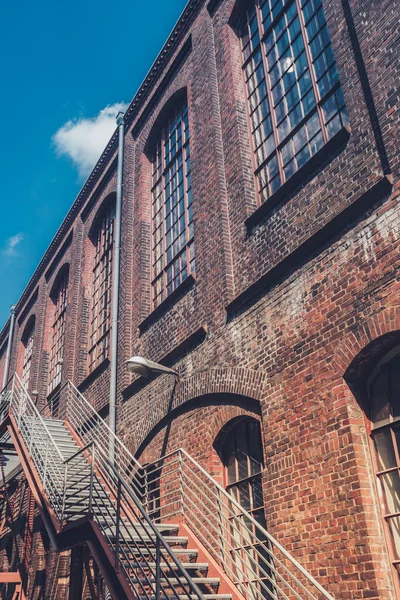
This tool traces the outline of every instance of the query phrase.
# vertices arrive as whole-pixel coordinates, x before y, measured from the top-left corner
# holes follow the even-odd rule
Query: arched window
[[[191,179],[188,110],[186,101],[180,103],[174,112],[170,113],[157,140],[152,158],[153,165],[152,180],[152,202],[153,274],[152,279],[154,309],[181,284],[187,277],[195,272],[194,233],[192,206]]]
[[[367,412],[373,459],[381,505],[391,560],[394,567],[400,574],[400,348],[385,356],[377,365],[370,375],[367,388],[368,402],[368,408]]]
[[[243,57],[243,67],[247,91],[248,105],[255,157],[255,169],[260,203],[264,202],[314,155],[342,128],[349,123],[328,32],[321,0],[253,0],[245,12],[241,26]]]
[[[33,345],[35,329],[35,319],[34,317],[28,321],[21,339],[24,350],[22,368],[22,383],[25,389],[28,389],[29,386],[31,367],[33,352]]]
[[[226,489],[235,499],[254,519],[262,527],[266,530],[266,523],[262,484],[263,454],[260,425],[257,420],[250,418],[238,419],[227,432],[220,448],[220,455],[224,466],[225,474],[224,478]],[[270,600],[275,596],[271,593],[273,578],[271,570],[272,561],[269,553],[264,548],[266,543],[264,535],[245,515],[241,516],[236,510],[236,516],[232,525],[232,538],[230,543],[234,550],[232,556],[238,571],[236,575],[240,584],[240,589],[245,597],[254,599],[263,598]],[[241,518],[245,519],[244,524],[251,529],[253,536],[250,547],[248,535],[243,536],[237,526]]]
[[[61,383],[61,377],[64,353],[65,331],[65,320],[68,297],[68,268],[61,271],[53,287],[51,298],[54,304],[53,320],[51,336],[50,361],[48,392],[49,394]]]
[[[265,518],[261,475],[263,467],[263,458],[260,425],[258,421],[253,419],[244,419],[237,422],[227,435],[221,450],[221,456],[225,469],[225,485],[228,492],[264,527],[266,526]]]
[[[114,239],[115,213],[115,204],[113,200],[106,205],[105,209],[96,222],[96,226],[91,236],[95,248],[92,275],[92,291],[90,325],[89,370],[90,372],[98,366],[103,360],[109,356],[111,327],[112,270]]]

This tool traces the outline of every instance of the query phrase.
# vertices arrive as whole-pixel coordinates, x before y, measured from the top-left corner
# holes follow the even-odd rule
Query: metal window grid
[[[52,338],[50,354],[50,363],[49,378],[48,393],[51,393],[54,389],[61,381],[62,365],[64,349],[65,329],[65,319],[68,297],[68,273],[65,274],[59,284],[54,302],[54,317],[52,329]]]
[[[371,445],[374,466],[377,482],[381,508],[389,549],[389,553],[393,567],[400,575],[400,355],[397,356],[383,365],[369,387],[370,399],[370,410],[369,421]],[[395,585],[400,588],[398,580]]]
[[[262,487],[263,454],[259,422],[248,419],[244,419],[238,422],[229,433],[223,448],[223,456],[225,467],[225,478],[226,490],[255,520],[261,527],[266,528],[265,510]],[[261,590],[259,582],[263,581],[265,587],[263,595],[267,598],[272,598],[273,594],[269,594],[270,587],[268,579],[271,575],[270,570],[259,557],[254,557],[251,567],[241,577],[244,597],[250,597],[254,595],[254,586]],[[245,541],[239,536],[233,535],[235,552],[241,556],[243,561],[246,562],[246,554],[249,550]],[[260,536],[260,543],[253,546],[259,551],[266,538]],[[249,523],[253,535],[257,538],[257,532],[255,526]],[[231,517],[230,522],[234,525]]]
[[[106,358],[109,356],[110,344],[111,322],[112,271],[115,215],[115,210],[114,206],[110,206],[104,215],[99,225],[96,238],[93,272],[90,329],[89,373]]]
[[[241,27],[242,47],[244,59],[243,70],[247,92],[249,120],[254,150],[254,169],[258,187],[260,204],[264,202],[332,138],[339,130],[348,125],[348,118],[334,58],[321,0],[256,0],[245,12]]]
[[[153,258],[152,268],[153,272],[152,284],[154,309],[180,285],[187,277],[195,272],[194,230],[192,208],[192,198],[188,111],[186,104],[181,106],[170,118],[162,131],[154,152],[152,184]]]
[[[33,343],[34,337],[35,327],[33,326],[29,333],[24,345],[24,352],[22,372],[22,384],[25,389],[28,389],[29,385],[31,367],[33,352]]]

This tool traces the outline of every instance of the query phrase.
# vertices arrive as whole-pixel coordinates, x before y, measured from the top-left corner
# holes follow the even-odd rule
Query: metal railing
[[[271,535],[263,526],[259,523],[183,449],[179,449],[146,466],[146,489],[149,495],[145,500],[150,517],[161,522],[182,515],[186,524],[196,535],[245,597],[260,600],[282,598],[286,600],[318,600],[322,599],[333,600],[331,596]]]
[[[52,506],[62,522],[89,513],[101,530],[114,554],[116,564],[139,595],[149,599],[173,595],[202,597],[201,593],[160,534],[154,523],[171,522],[175,518],[186,523],[246,598],[254,600],[333,600],[332,596],[216,481],[184,449],[178,449],[143,468],[74,385],[68,382],[45,410],[46,415],[68,421],[86,445],[64,462],[41,416],[15,375],[11,385],[12,389],[7,398],[11,397],[11,409],[40,475]],[[49,449],[55,453],[49,462]]]
[[[71,382],[67,381],[59,391],[50,399],[48,405],[41,411],[48,416],[65,420],[69,423],[79,436],[85,445],[94,441],[101,448],[103,452],[113,458],[114,466],[120,474],[132,487],[135,494],[141,499],[145,491],[145,484],[144,471],[140,464],[121,441],[112,431],[105,421],[87,400]]]
[[[73,454],[64,459],[58,447],[56,434],[53,436],[47,425],[49,417],[43,418],[23,386],[18,376],[14,375],[1,394],[8,411],[14,418],[21,436],[37,471],[49,503],[59,521],[61,526],[83,516],[89,515],[101,530],[113,555],[116,569],[122,572],[137,596],[141,599],[151,600],[164,598],[195,599],[204,600],[202,593],[170,548],[166,541],[145,511],[131,484],[127,483],[119,472],[117,466],[108,455],[109,445],[92,440]],[[125,459],[125,447],[115,438],[118,456]],[[87,404],[78,392],[74,399],[82,400],[82,405]],[[67,413],[70,419],[75,413],[70,407]],[[92,420],[99,425],[96,415],[92,415]],[[6,412],[2,402],[2,415]],[[72,384],[67,389],[74,391]]]
[[[50,432],[37,408],[24,388],[19,377],[15,374],[9,381],[1,393],[1,395],[8,407],[8,412],[14,417],[22,439],[36,468],[44,490],[55,513],[58,518],[62,518],[64,489],[64,473],[63,458]],[[2,415],[7,416],[6,407],[4,405]]]

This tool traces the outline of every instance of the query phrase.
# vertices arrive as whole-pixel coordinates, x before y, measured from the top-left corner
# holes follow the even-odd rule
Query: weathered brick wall
[[[166,452],[182,446],[221,480],[222,469],[214,444],[220,430],[233,418],[244,414],[261,418],[265,458],[264,491],[268,528],[334,596],[345,598],[392,598],[393,584],[382,529],[365,428],[362,398],[351,393],[346,372],[360,351],[385,334],[400,331],[399,215],[399,11],[398,1],[324,0],[324,6],[350,120],[351,136],[275,208],[247,228],[245,222],[257,209],[242,75],[240,43],[229,19],[242,3],[224,0],[216,3],[192,2],[193,15],[143,94],[127,120],[124,178],[118,365],[118,429],[125,442],[145,463]],[[49,291],[62,264],[70,263],[70,286],[63,379],[72,378],[97,408],[107,408],[110,370],[107,361],[88,378],[87,361],[89,330],[92,249],[88,234],[100,204],[115,190],[115,148],[111,150],[96,179],[87,187],[75,216],[18,310],[11,369],[16,369],[22,332],[32,313],[36,316],[35,347],[30,386],[44,403],[47,391],[49,336]],[[169,306],[151,313],[151,206],[148,140],[167,101],[183,91],[187,94],[190,124],[196,256],[196,280]],[[181,380],[174,389],[172,378],[162,377],[147,381],[130,377],[124,362],[134,353],[165,362],[180,370]],[[0,339],[0,376],[4,363],[6,330]],[[73,240],[62,250],[71,230]]]

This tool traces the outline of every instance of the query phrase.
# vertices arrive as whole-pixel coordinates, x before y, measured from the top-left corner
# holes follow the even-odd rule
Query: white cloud
[[[5,240],[4,247],[0,250],[1,255],[11,257],[16,255],[17,253],[16,249],[18,245],[24,238],[23,233],[18,233]]]
[[[79,174],[82,178],[87,177],[97,161],[116,128],[116,123],[115,118],[119,111],[125,111],[128,105],[120,103],[107,106],[101,110],[97,116],[93,118],[80,118],[67,121],[54,135],[52,139],[59,155],[66,155],[70,157],[78,169]]]

